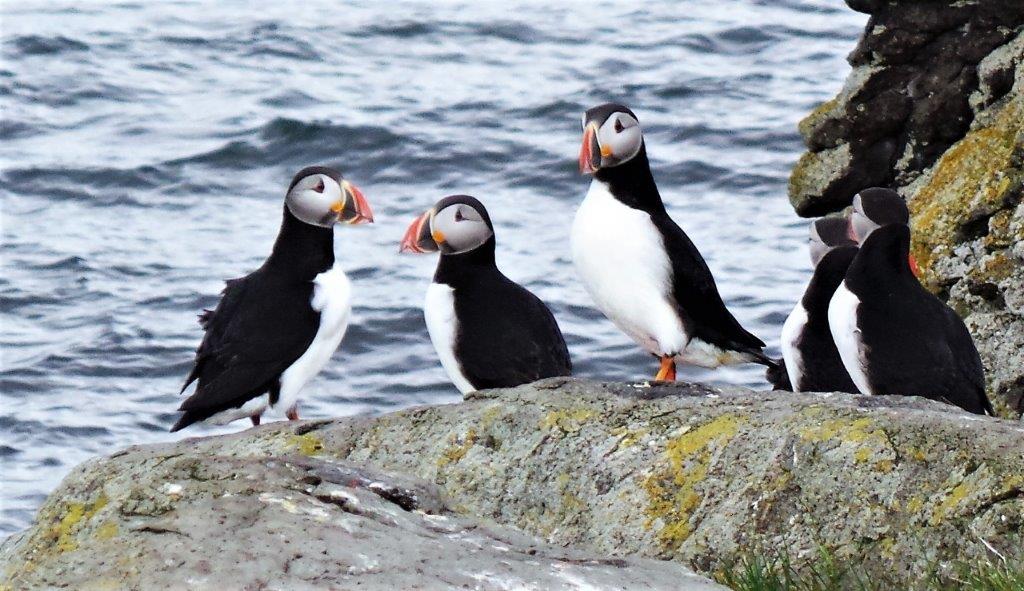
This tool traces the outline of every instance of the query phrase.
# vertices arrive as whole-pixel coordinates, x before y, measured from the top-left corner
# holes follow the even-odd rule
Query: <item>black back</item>
[[[440,257],[434,280],[452,287],[458,329],[455,339],[455,356],[469,382],[477,389],[517,386],[548,377],[571,375],[572,367],[566,344],[554,317],[546,305],[532,293],[504,276],[495,265],[495,239],[492,235],[484,244],[473,250],[459,254],[445,254]]]
[[[857,246],[844,246],[833,249],[824,255],[815,270],[800,303],[807,312],[808,320],[796,344],[802,360],[802,369],[800,383],[795,385],[799,390],[807,392],[840,392],[855,393],[859,392],[845,368],[833,339],[828,320],[828,308],[832,297],[844,278],[858,251]]]
[[[910,243],[910,229],[898,224],[879,228],[868,236],[850,267],[845,280],[847,287],[860,301],[857,311],[857,326],[861,333],[865,354],[867,379],[874,392],[880,394],[917,395],[950,403],[976,414],[993,413],[985,392],[984,370],[978,352],[962,320],[938,298],[922,287],[907,265]]]
[[[217,308],[200,317],[205,335],[196,353],[195,364],[181,391],[198,379],[197,389],[178,409],[185,412],[172,428],[173,432],[225,410],[240,407],[249,400],[270,392],[272,402],[276,402],[280,375],[307,350],[319,327],[320,314],[311,307],[313,278],[334,265],[333,230],[305,224],[293,216],[285,205],[282,225],[271,254],[259,269],[242,278],[228,281]]]
[[[648,213],[661,236],[672,266],[672,295],[676,309],[689,335],[727,350],[739,351],[752,355],[757,362],[772,366],[777,364],[763,355],[764,342],[745,330],[727,309],[719,293],[711,272],[701,254],[686,234],[668,215],[651,172],[645,146],[643,144],[635,157],[619,166],[597,170],[594,177],[607,184],[612,195],[625,205]]]

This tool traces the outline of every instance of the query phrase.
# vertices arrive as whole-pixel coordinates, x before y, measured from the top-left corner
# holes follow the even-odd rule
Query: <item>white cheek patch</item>
[[[609,164],[613,166],[630,160],[638,153],[642,142],[642,132],[639,124],[634,124],[630,127],[624,128],[620,131],[616,131],[615,127],[618,120],[618,114],[607,119],[599,131],[599,139],[602,147],[610,149],[615,162]]]

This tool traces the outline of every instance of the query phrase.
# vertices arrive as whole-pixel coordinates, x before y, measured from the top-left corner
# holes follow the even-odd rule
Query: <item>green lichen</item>
[[[708,473],[714,448],[722,448],[734,437],[746,419],[738,416],[722,415],[703,425],[670,439],[667,443],[658,467],[645,480],[642,486],[649,498],[645,527],[650,530],[657,522],[661,525],[656,537],[663,549],[670,552],[676,550],[692,533],[690,518],[703,499],[700,488]]]

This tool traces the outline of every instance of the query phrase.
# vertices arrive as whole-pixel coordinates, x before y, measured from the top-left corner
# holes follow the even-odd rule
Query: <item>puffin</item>
[[[795,392],[859,392],[846,370],[833,340],[828,320],[828,309],[832,298],[858,251],[857,242],[849,236],[849,221],[844,217],[820,218],[810,224],[809,245],[811,260],[814,271],[801,299],[797,303],[782,327],[781,342],[788,388],[779,383],[772,383],[777,389],[790,389]]]
[[[920,284],[910,262],[911,230],[906,222],[879,219],[880,213],[879,204],[902,199],[892,190],[872,187],[854,197],[850,228],[860,242],[860,248],[830,302],[828,312],[829,327],[844,367],[861,393],[875,395],[917,395],[955,405],[971,413],[993,415],[992,405],[986,395],[984,368],[972,338],[963,322],[955,312]]]
[[[572,366],[566,343],[552,312],[537,296],[508,278],[498,269],[495,258],[496,242],[493,224],[484,205],[473,196],[453,195],[442,199],[411,223],[401,241],[400,252],[424,253],[441,252],[435,273],[426,294],[424,313],[430,339],[451,382],[462,394],[483,389],[519,386],[543,378],[572,375]]]
[[[197,381],[195,391],[178,407],[182,414],[170,430],[174,432],[200,421],[221,424],[248,417],[255,426],[268,408],[284,409],[288,420],[298,420],[298,401],[301,390],[327,363],[339,345],[346,330],[351,308],[351,285],[343,271],[335,264],[333,226],[338,223],[353,225],[373,222],[373,214],[362,192],[334,169],[326,166],[311,166],[297,172],[287,189],[281,227],[270,254],[261,267],[244,277],[228,280],[216,308],[200,314],[199,321],[205,333],[181,392]]]
[[[749,361],[776,368],[777,364],[763,353],[764,343],[741,326],[724,304],[709,267],[689,237],[668,215],[651,171],[644,140],[637,116],[623,104],[608,103],[587,110],[582,118],[583,136],[579,159],[580,173],[594,175],[590,187],[574,218],[570,237],[573,262],[584,286],[600,311],[646,351],[661,360],[655,380],[664,381],[676,380],[676,361],[710,368]]]

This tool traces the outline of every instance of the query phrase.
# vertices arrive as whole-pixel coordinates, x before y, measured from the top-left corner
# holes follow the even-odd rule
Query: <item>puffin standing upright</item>
[[[633,111],[620,104],[605,104],[588,110],[583,117],[583,140],[579,158],[580,172],[595,177],[576,215],[571,229],[571,247],[575,267],[598,308],[646,351],[661,359],[655,380],[675,380],[676,360],[706,367],[751,361],[772,367],[777,364],[763,354],[764,343],[742,327],[725,306],[707,264],[687,235],[668,215],[651,172],[641,128]]]
[[[994,414],[986,394],[984,371],[978,352],[962,320],[947,306],[919,283],[909,262],[910,228],[906,223],[881,224],[871,214],[883,200],[899,199],[898,195],[887,189],[868,189],[854,198],[851,225],[862,245],[830,303],[828,313],[829,325],[843,364],[861,393],[877,395],[917,395],[950,403],[976,414]]]
[[[476,198],[464,195],[453,195],[442,199],[410,225],[401,243],[400,252],[407,251],[419,253],[440,251],[439,261],[424,304],[424,313],[430,338],[451,381],[463,393],[489,388],[510,387],[532,382],[542,378],[571,375],[572,366],[565,341],[554,317],[545,304],[529,291],[507,278],[496,266],[494,229],[486,209]]]
[[[317,166],[302,169],[293,179],[286,193],[282,225],[271,253],[262,266],[245,277],[228,281],[217,308],[199,316],[205,335],[196,353],[195,363],[181,391],[198,379],[197,390],[180,405],[181,416],[171,429],[172,433],[201,420],[221,424],[249,416],[254,426],[268,407],[284,409],[289,420],[298,420],[297,404],[300,391],[327,363],[346,331],[351,307],[349,279],[335,264],[333,230],[334,223],[357,224],[373,222],[372,212],[361,192],[332,168]]]
[[[832,217],[817,220],[810,225],[810,252],[814,272],[801,299],[796,305],[783,326],[781,337],[784,364],[791,389],[796,392],[840,392],[857,393],[858,389],[847,372],[834,342],[828,321],[828,310],[831,299],[858,251],[855,241],[849,235],[847,218]]]

